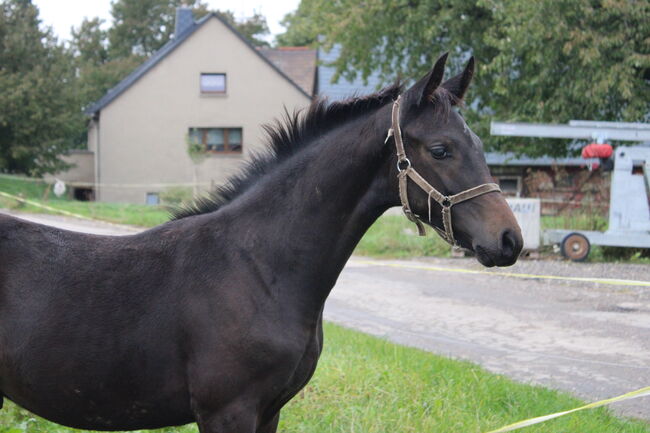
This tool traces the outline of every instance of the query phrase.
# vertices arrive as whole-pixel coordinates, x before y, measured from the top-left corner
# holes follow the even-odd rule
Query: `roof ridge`
[[[193,25],[177,37],[175,35],[159,49],[118,83],[110,89],[99,99],[90,105],[84,110],[86,114],[91,115],[96,113],[109,104],[143,76],[176,48],[186,40],[206,22],[212,18],[216,18],[240,39],[247,46],[272,68],[304,95],[311,99],[313,96],[306,92],[286,74],[275,65],[268,59],[257,49],[236,29],[221,16],[216,12],[210,12],[198,20],[194,21]]]

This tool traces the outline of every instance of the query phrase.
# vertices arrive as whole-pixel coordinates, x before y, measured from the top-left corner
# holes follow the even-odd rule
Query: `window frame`
[[[510,195],[519,198],[522,193],[522,177],[514,175],[496,175],[497,180],[497,184],[501,187],[501,181],[512,181],[516,182],[516,190],[512,191],[502,190],[504,195]]]
[[[227,154],[238,155],[243,154],[244,140],[243,127],[193,127],[189,129],[190,140],[193,136],[193,131],[199,131],[201,139],[199,144],[201,144],[205,153],[221,155]],[[223,130],[224,150],[216,150],[208,149],[207,136],[210,130]],[[230,144],[229,135],[231,130],[239,130],[241,139],[238,145],[240,150],[234,150],[230,149]]]
[[[157,192],[150,191],[145,193],[145,204],[148,206],[159,206],[161,203],[160,194],[161,193]],[[156,201],[155,203],[150,203],[149,200],[150,197],[155,197]]]
[[[199,86],[200,94],[205,95],[226,95],[228,88],[228,83],[227,74],[224,72],[211,72],[207,73],[201,72],[199,78]],[[202,79],[205,76],[215,76],[220,75],[224,77],[224,91],[207,90],[203,90]]]

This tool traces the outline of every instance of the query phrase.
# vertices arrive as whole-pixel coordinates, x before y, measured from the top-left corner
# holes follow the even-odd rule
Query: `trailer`
[[[548,245],[559,244],[561,253],[566,257],[574,261],[584,261],[588,256],[592,245],[644,248],[650,248],[650,206],[649,202],[650,178],[650,146],[618,146],[614,153],[614,163],[611,186],[608,230],[604,232],[594,231],[549,229],[542,232],[542,243]],[[610,140],[643,142],[650,141],[650,125],[639,123],[572,121],[567,125],[548,125],[493,122],[491,126],[491,133],[495,135],[581,139],[591,139],[601,143]]]

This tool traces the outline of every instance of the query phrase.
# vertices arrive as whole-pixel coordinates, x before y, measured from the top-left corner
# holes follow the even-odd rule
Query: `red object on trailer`
[[[592,143],[582,148],[582,158],[586,159],[595,158],[603,159],[607,159],[611,157],[613,153],[613,147],[609,144],[604,144]]]

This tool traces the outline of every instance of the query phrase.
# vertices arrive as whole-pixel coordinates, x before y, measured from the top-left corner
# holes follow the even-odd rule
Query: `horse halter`
[[[408,177],[428,195],[428,220],[432,226],[445,241],[452,245],[457,245],[453,234],[451,208],[454,205],[490,192],[502,192],[496,183],[487,183],[476,186],[456,194],[448,196],[441,193],[424,179],[412,166],[410,161],[406,156],[400,126],[400,95],[392,105],[392,126],[388,131],[385,142],[394,137],[397,155],[397,163],[399,187],[399,194],[403,211],[408,220],[416,224],[419,236],[425,236],[426,234],[420,217],[412,212],[408,201],[407,184]],[[433,225],[431,217],[431,199],[436,201],[441,207],[444,230]]]

